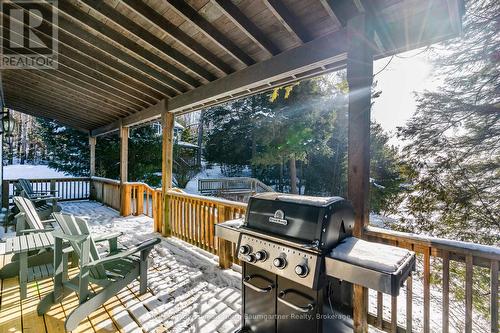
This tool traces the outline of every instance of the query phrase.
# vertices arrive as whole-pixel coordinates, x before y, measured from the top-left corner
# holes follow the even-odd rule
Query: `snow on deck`
[[[240,292],[241,278],[240,274],[231,270],[219,270],[217,262],[217,257],[174,238],[162,238],[162,242],[150,254],[150,268],[148,277],[149,297],[143,297],[144,301],[131,300],[125,307],[138,324],[147,332],[163,331],[174,332],[233,332],[239,327],[241,302]],[[158,233],[153,233],[153,220],[147,217],[120,217],[117,212],[99,203],[84,201],[62,203],[63,211],[86,218],[93,232],[102,233],[121,231],[124,235],[119,238],[120,244],[130,245],[152,237],[159,237]]]

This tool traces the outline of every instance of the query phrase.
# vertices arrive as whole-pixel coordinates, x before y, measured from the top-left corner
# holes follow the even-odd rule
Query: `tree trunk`
[[[295,194],[297,194],[298,193],[297,188],[297,175],[296,162],[295,157],[291,157],[289,161],[290,177],[290,193]]]
[[[283,192],[283,182],[284,170],[284,166],[283,159],[280,160],[279,178],[279,191],[282,192]]]

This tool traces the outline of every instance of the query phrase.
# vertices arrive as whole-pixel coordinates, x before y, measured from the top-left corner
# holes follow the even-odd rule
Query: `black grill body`
[[[352,235],[354,224],[354,212],[351,204],[346,200],[340,197],[319,198],[277,193],[261,193],[250,198],[246,216],[246,228],[260,232],[274,235],[298,242],[307,244],[323,253],[330,251],[341,240]]]

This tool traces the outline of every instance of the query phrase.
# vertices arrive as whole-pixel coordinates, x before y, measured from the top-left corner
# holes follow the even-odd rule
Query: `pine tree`
[[[408,230],[425,232],[438,236],[498,245],[500,237],[500,172],[500,37],[498,21],[500,17],[500,2],[494,0],[468,1],[464,20],[463,37],[445,44],[446,51],[436,51],[435,66],[444,78],[444,85],[437,90],[418,95],[417,112],[399,132],[401,138],[410,142],[403,150],[408,162],[417,172],[414,177],[415,190],[407,197],[406,216],[402,219]]]

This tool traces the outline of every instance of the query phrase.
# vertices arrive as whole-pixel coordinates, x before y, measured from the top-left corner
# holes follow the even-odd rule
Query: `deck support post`
[[[120,209],[120,213],[122,216],[126,216],[130,215],[131,210],[130,193],[130,186],[127,185],[128,177],[128,147],[129,127],[125,127],[121,126],[120,129],[120,192],[121,202]]]
[[[96,142],[96,137],[94,136],[89,136],[89,140],[90,158],[90,177],[94,177],[95,175],[96,158],[95,154]]]
[[[163,208],[164,212],[163,217],[163,224],[161,227],[162,234],[167,237],[171,235],[171,224],[170,203],[170,199],[167,193],[172,187],[173,154],[174,136],[174,114],[168,111],[168,106],[166,100],[161,102],[166,104],[163,107],[161,122],[162,122],[162,182],[163,204]]]
[[[373,79],[373,30],[369,23],[369,19],[364,15],[360,15],[348,21],[347,28],[349,45],[347,58],[347,79],[349,87],[348,126],[348,199],[352,202],[355,212],[355,223],[354,236],[363,238],[363,231],[369,220],[369,176],[370,154],[370,124],[371,90]],[[353,292],[353,306],[354,310],[353,317],[354,333],[366,333],[368,329],[367,321],[368,305],[368,289],[355,284]]]
[[[90,178],[94,177],[95,175],[95,170],[96,160],[95,155],[96,141],[96,137],[94,136],[89,136],[89,145],[90,157],[89,174]],[[96,197],[94,184],[92,180],[92,178],[89,183],[89,198],[94,201]]]

